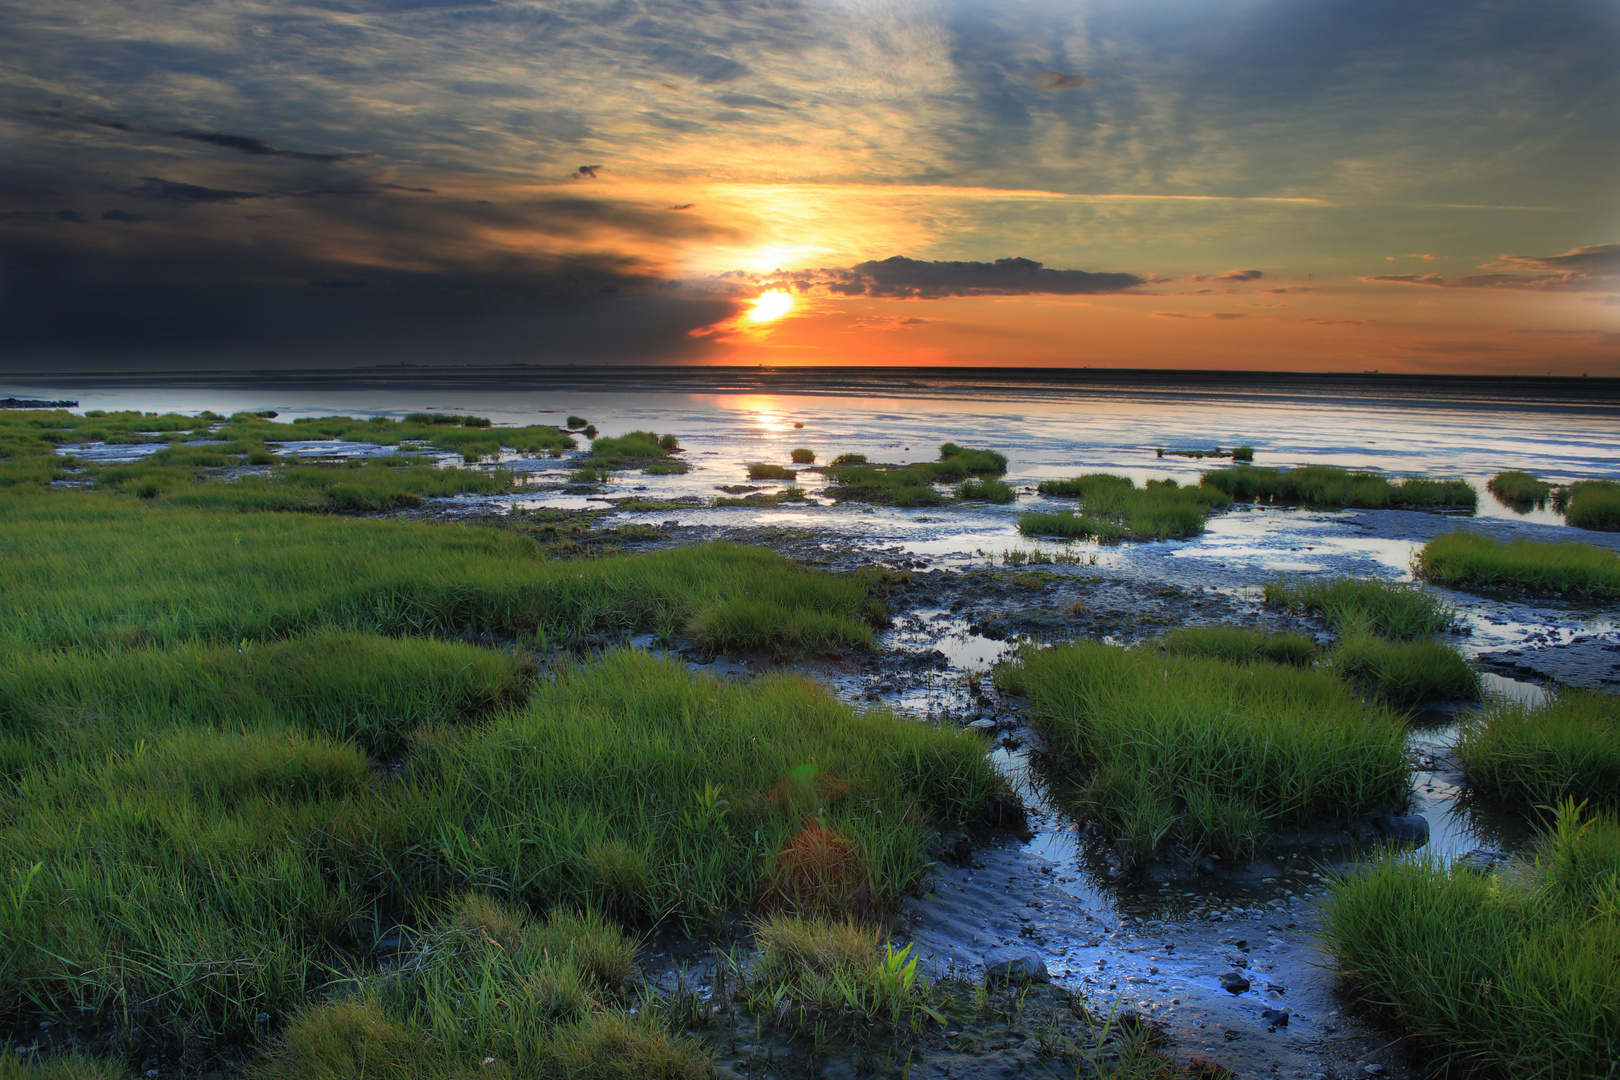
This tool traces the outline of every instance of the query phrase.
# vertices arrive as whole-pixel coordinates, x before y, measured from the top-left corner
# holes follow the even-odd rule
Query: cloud
[[[999,259],[994,262],[954,261],[923,261],[896,255],[886,259],[861,262],[852,267],[748,276],[764,281],[792,285],[802,291],[818,288],[836,296],[921,299],[969,296],[1049,295],[1081,295],[1123,292],[1145,284],[1144,278],[1130,273],[1051,269],[1036,261],[1016,257]]]
[[[52,110],[37,110],[28,115],[71,125],[88,126],[127,133],[163,137],[196,142],[230,150],[243,155],[257,157],[276,157],[316,163],[335,163],[359,159],[368,155],[348,153],[316,153],[279,148],[258,137],[213,131],[174,130]]]
[[[84,218],[80,213],[70,208],[56,211],[12,211],[0,212],[0,221],[11,221],[44,223],[51,222],[84,223]]]
[[[1248,270],[1236,270],[1228,271],[1220,275],[1218,280],[1233,282],[1245,282],[1257,280],[1263,277],[1263,272],[1255,269]]]
[[[1082,88],[1092,81],[1089,77],[1074,75],[1068,75],[1056,72],[1042,72],[1037,74],[1037,79],[1041,90],[1046,92]]]
[[[941,320],[934,318],[890,316],[874,316],[855,320],[848,325],[848,329],[868,331],[896,331],[910,327],[940,322]]]
[[[1247,317],[1246,313],[1221,312],[1215,313],[1190,313],[1168,312],[1155,312],[1153,316],[1163,318],[1197,319],[1230,321]]]
[[[110,208],[102,213],[101,220],[130,224],[135,224],[149,220],[149,215],[138,213],[133,213],[116,208]]]
[[[126,189],[125,194],[151,200],[189,204],[204,203],[233,203],[243,200],[261,199],[268,197],[267,193],[216,188],[169,180],[153,176],[146,176],[140,186]]]
[[[1450,276],[1437,274],[1368,276],[1361,280],[1441,288],[1508,289],[1539,291],[1593,291],[1611,288],[1620,280],[1620,243],[1581,247],[1555,256],[1503,255],[1498,261],[1481,266],[1492,273]]]

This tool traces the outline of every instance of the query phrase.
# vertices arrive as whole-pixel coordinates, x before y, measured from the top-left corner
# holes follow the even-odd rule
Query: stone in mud
[[[1042,957],[1033,950],[1016,947],[998,947],[987,951],[984,955],[987,983],[1018,981],[1048,982],[1050,978]]]
[[[1373,823],[1376,830],[1386,838],[1404,842],[1409,842],[1420,847],[1428,843],[1430,832],[1428,820],[1421,815],[1399,816],[1388,815],[1376,818]]]
[[[1291,1013],[1291,1009],[1266,1009],[1261,1014],[1261,1020],[1273,1029],[1287,1026]]]
[[[1477,848],[1466,853],[1456,859],[1453,865],[1458,868],[1481,874],[1490,874],[1510,860],[1506,853],[1490,848]]]
[[[1235,971],[1222,974],[1218,979],[1220,986],[1225,990],[1235,995],[1244,993],[1250,989],[1251,984],[1249,980]]]

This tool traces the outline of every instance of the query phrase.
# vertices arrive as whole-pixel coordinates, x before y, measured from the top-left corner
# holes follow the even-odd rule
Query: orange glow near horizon
[[[760,323],[771,322],[784,316],[794,308],[795,301],[791,293],[777,288],[763,293],[754,301],[754,307],[746,316],[751,322]]]

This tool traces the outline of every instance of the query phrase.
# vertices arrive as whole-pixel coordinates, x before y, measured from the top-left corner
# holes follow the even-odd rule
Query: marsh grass
[[[1432,640],[1392,641],[1369,633],[1352,633],[1341,638],[1331,655],[1333,667],[1351,684],[1367,689],[1395,707],[1414,707],[1431,700],[1476,700],[1480,694],[1480,680],[1474,669],[1454,648]]]
[[[1203,533],[1210,509],[1226,505],[1231,500],[1221,492],[1203,485],[1182,487],[1174,480],[1150,481],[1139,489],[1130,478],[1111,474],[1090,474],[1065,480],[1041,482],[1037,489],[1042,496],[1079,498],[1080,513],[1031,513],[1020,517],[1020,531],[1027,535],[1090,536],[1101,540],[1134,539],[1183,539]]]
[[[0,905],[0,980],[9,1012],[95,1029],[121,1050],[151,1047],[197,1055],[224,1044],[259,1042],[272,1020],[297,1012],[340,971],[354,971],[394,919],[428,926],[437,901],[471,889],[539,910],[560,906],[638,924],[672,921],[696,931],[752,904],[833,915],[887,911],[929,871],[927,830],[978,820],[1004,788],[977,737],[880,712],[858,713],[806,680],[778,676],[739,686],[690,675],[681,664],[625,649],[541,683],[527,703],[481,724],[426,723],[411,734],[412,754],[402,775],[389,780],[355,746],[269,722],[250,728],[179,726],[83,752],[51,752],[16,774],[0,796],[0,878],[10,897]],[[502,967],[494,978],[435,984],[441,1023],[467,1016],[467,993],[500,991],[511,972]],[[571,977],[532,988],[537,1000],[597,997]],[[576,964],[588,973],[626,968],[625,952],[603,946]],[[477,921],[482,937],[511,937],[493,917]],[[410,1031],[416,1013],[394,1012]],[[493,1001],[480,1022],[500,1020]],[[50,728],[36,738],[70,738]],[[594,936],[569,929],[568,941]]]
[[[979,501],[1003,504],[1015,502],[1017,495],[1016,489],[1005,482],[993,479],[982,479],[963,482],[956,487],[955,496],[960,501]]]
[[[862,455],[842,455],[822,470],[830,482],[828,492],[836,501],[853,501],[904,507],[945,505],[951,498],[935,488],[934,484],[998,476],[1006,472],[1008,459],[995,451],[965,448],[948,442],[941,446],[939,460],[902,466],[866,464]]]
[[[555,909],[543,920],[481,894],[468,894],[395,972],[353,980],[342,997],[302,1010],[266,1057],[247,1070],[252,1080],[330,1080],[334,1077],[410,1078],[480,1074],[500,1077],[591,1078],[649,1077],[655,1080],[695,1080],[712,1076],[712,1057],[697,1040],[676,1034],[654,1010],[637,1015],[624,991],[632,970],[636,943],[602,918]]]
[[[600,469],[620,470],[640,468],[646,470],[655,466],[667,473],[684,473],[687,465],[671,456],[680,449],[678,440],[674,435],[666,434],[661,436],[651,431],[635,430],[622,436],[596,438],[592,444],[589,457],[590,464]]]
[[[1564,690],[1539,707],[1499,700],[1463,720],[1456,748],[1469,780],[1506,798],[1537,806],[1550,806],[1569,798],[1620,808],[1620,697],[1595,691]]]
[[[1505,543],[1477,533],[1458,531],[1429,540],[1417,557],[1417,571],[1428,580],[1454,587],[1514,588],[1542,594],[1564,595],[1601,600],[1620,599],[1620,553],[1590,544],[1516,539]]]
[[[1497,473],[1487,483],[1487,488],[1503,505],[1516,508],[1544,504],[1554,491],[1554,485],[1523,471],[1510,470]]]
[[[784,466],[768,463],[756,462],[747,464],[747,472],[749,480],[784,480],[791,481],[797,479],[797,472]]]
[[[1612,1076],[1620,1050],[1620,896],[1620,825],[1611,812],[1587,817],[1569,800],[1560,808],[1533,867],[1516,874],[1482,875],[1425,855],[1385,858],[1365,872],[1333,881],[1323,934],[1350,989],[1365,1005],[1396,1023],[1443,1068],[1539,1080]]]
[[[1390,640],[1405,641],[1426,638],[1450,630],[1458,619],[1454,608],[1443,599],[1415,584],[1403,584],[1344,576],[1322,579],[1299,578],[1268,583],[1263,590],[1266,603],[1322,616],[1340,634],[1373,633]]]
[[[771,493],[753,491],[741,497],[731,496],[716,497],[713,502],[714,507],[759,507],[766,508],[808,502],[808,497],[804,488],[797,486],[790,486],[779,492]]]
[[[8,497],[0,525],[0,546],[12,556],[0,563],[0,602],[9,617],[0,639],[39,649],[264,641],[332,627],[393,635],[487,633],[544,645],[619,638],[643,627],[670,636],[685,632],[709,648],[865,647],[871,641],[866,588],[854,580],[805,569],[766,550],[723,543],[581,561],[547,560],[533,539],[505,529],[275,514],[238,515],[146,504],[105,495],[66,492]]]
[[[815,452],[807,448],[794,448],[790,454],[791,460],[796,464],[804,464],[806,465],[814,463],[816,456]]]
[[[1302,634],[1264,632],[1235,627],[1198,627],[1172,631],[1159,639],[1159,646],[1173,655],[1198,656],[1240,664],[1262,661],[1306,667],[1317,658],[1317,650],[1311,639]]]
[[[1157,651],[1084,644],[1025,652],[1017,663],[996,669],[999,685],[1029,697],[1031,721],[1065,762],[1086,779],[1082,802],[1128,868],[1145,864],[1166,840],[1174,839],[1193,854],[1205,850],[1242,860],[1280,827],[1357,814],[1383,800],[1403,798],[1409,784],[1401,719],[1382,707],[1365,707],[1329,674],[1267,664],[1243,665],[1199,657],[1166,656]]]
[[[462,455],[464,462],[473,463],[498,457],[505,448],[522,453],[555,456],[578,445],[570,435],[554,426],[495,427],[487,418],[418,412],[398,421],[385,417],[372,417],[362,420],[346,416],[297,418],[289,423],[279,423],[252,413],[237,413],[215,431],[213,437],[271,444],[297,440],[332,439],[397,446],[408,442]]]
[[[1396,482],[1381,474],[1350,471],[1330,466],[1303,466],[1287,469],[1240,465],[1204,473],[1202,482],[1239,501],[1286,503],[1363,508],[1399,508],[1432,510],[1477,508],[1478,493],[1464,480],[1409,477]]]
[[[1563,513],[1568,524],[1597,531],[1620,531],[1620,480],[1586,480],[1573,483],[1555,492],[1555,507]]]

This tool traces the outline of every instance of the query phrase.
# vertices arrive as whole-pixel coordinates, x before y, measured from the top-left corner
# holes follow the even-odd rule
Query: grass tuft
[[[957,499],[963,501],[978,501],[1004,504],[1014,502],[1017,496],[1016,490],[1005,482],[993,479],[968,480],[957,486],[955,493]]]
[[[1509,470],[1498,473],[1487,482],[1487,488],[1503,505],[1514,507],[1544,503],[1552,494],[1555,486],[1526,472]]]
[[[1392,641],[1369,634],[1353,634],[1343,637],[1332,653],[1333,664],[1342,676],[1352,683],[1366,688],[1394,707],[1414,707],[1430,700],[1462,700],[1479,698],[1480,679],[1468,661],[1453,648],[1432,640]]]
[[[1203,483],[1239,501],[1294,503],[1317,506],[1419,509],[1423,510],[1476,509],[1478,494],[1465,480],[1410,477],[1397,482],[1379,473],[1354,472],[1330,466],[1303,466],[1287,469],[1242,465],[1203,473]]]
[[[1441,598],[1415,584],[1401,584],[1372,579],[1338,577],[1319,580],[1300,579],[1272,582],[1265,586],[1264,595],[1266,603],[1320,615],[1340,634],[1370,632],[1391,640],[1404,641],[1429,637],[1449,630],[1456,622],[1456,611]]]
[[[1477,533],[1458,531],[1430,540],[1417,557],[1418,570],[1425,578],[1444,585],[1466,587],[1517,588],[1536,593],[1604,600],[1620,599],[1620,554],[1597,546],[1575,542],[1553,542],[1518,539],[1504,543]]]
[[[1203,533],[1210,509],[1229,503],[1227,496],[1208,486],[1181,487],[1173,479],[1150,481],[1140,489],[1127,477],[1108,474],[1090,474],[1065,480],[1041,482],[1037,491],[1046,496],[1079,498],[1081,513],[1030,513],[1020,517],[1020,531],[1028,535],[1051,535],[1073,537],[1093,537],[1106,541],[1122,539],[1183,539]]]
[[[1540,806],[1555,805],[1568,797],[1620,808],[1620,697],[1595,691],[1565,690],[1538,707],[1500,700],[1464,720],[1456,750],[1467,774],[1473,782],[1509,799]]]
[[[862,455],[842,455],[823,470],[831,485],[827,491],[836,501],[854,501],[905,507],[943,505],[950,499],[933,486],[938,483],[1002,475],[1008,466],[1005,456],[993,451],[963,448],[953,443],[944,443],[937,461],[905,465],[868,465]]]
[[[1159,639],[1159,645],[1169,653],[1185,656],[1199,656],[1234,663],[1250,663],[1262,661],[1299,666],[1309,665],[1316,658],[1316,647],[1309,637],[1294,633],[1273,633],[1233,627],[1200,627],[1173,631]]]
[[[1620,824],[1612,814],[1584,817],[1572,801],[1565,801],[1533,869],[1517,875],[1482,875],[1428,855],[1386,858],[1365,872],[1333,882],[1324,935],[1350,988],[1360,1000],[1396,1023],[1443,1068],[1469,1074],[1480,1071],[1535,1080],[1612,1076],[1620,1052],[1620,888]]]
[[[795,448],[790,453],[791,460],[796,464],[810,464],[814,463],[816,456],[814,451],[807,448]]]
[[[1555,506],[1563,513],[1568,524],[1596,531],[1620,531],[1620,480],[1587,480],[1573,483],[1555,493]]]
[[[784,466],[770,463],[757,462],[747,464],[748,479],[753,480],[784,480],[791,481],[797,479],[797,472]]]

